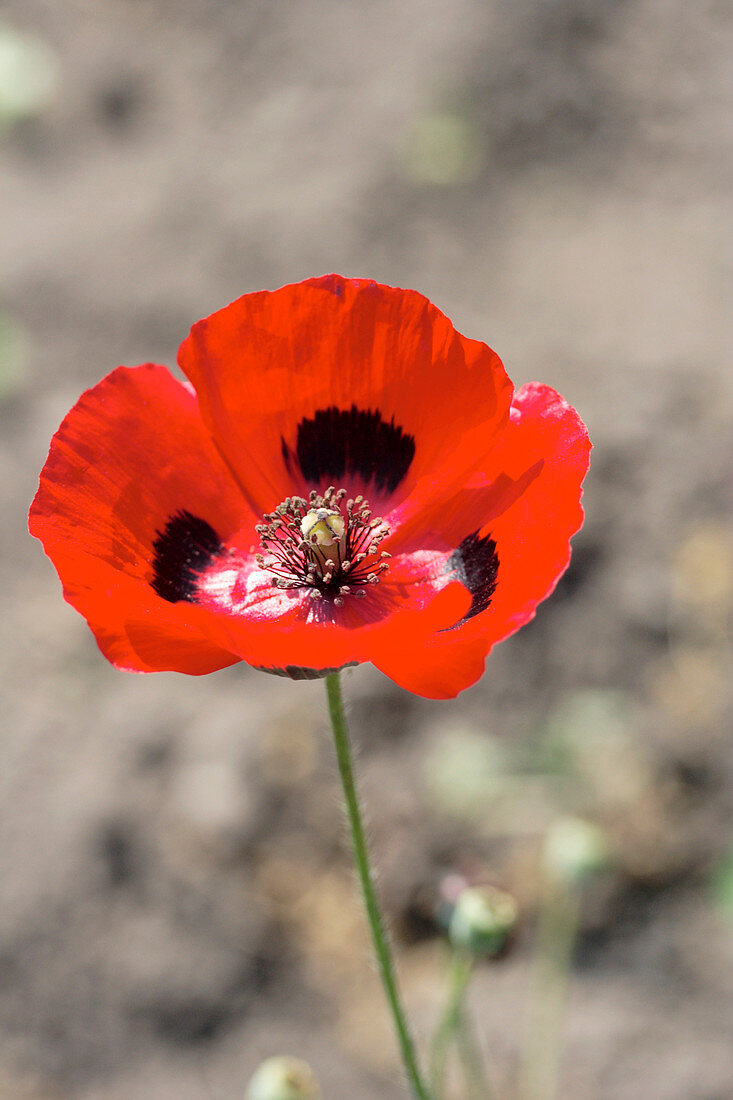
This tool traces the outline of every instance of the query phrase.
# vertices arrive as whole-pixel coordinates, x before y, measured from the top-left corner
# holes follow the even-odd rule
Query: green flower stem
[[[578,883],[545,883],[545,894],[539,915],[537,951],[528,1022],[528,1028],[520,1073],[519,1096],[522,1100],[552,1100],[557,1096],[561,1064],[563,1018],[574,948],[578,932],[582,891]]]
[[[464,1006],[461,1006],[456,1037],[456,1047],[463,1070],[467,1089],[467,1100],[487,1100],[491,1097],[499,1097],[499,1088],[495,1081],[489,1078],[488,1068],[485,1064],[471,1022]],[[492,1064],[492,1079],[494,1069]]]
[[[454,951],[450,957],[448,971],[448,994],[445,1006],[435,1032],[431,1046],[430,1076],[432,1089],[436,1100],[440,1100],[443,1095],[448,1054],[461,1023],[464,997],[473,971],[473,960],[464,952]]]
[[[474,959],[461,950],[454,950],[450,957],[448,968],[448,997],[431,1045],[431,1089],[436,1100],[441,1100],[444,1091],[447,1060],[451,1045],[455,1045],[467,1089],[466,1100],[487,1100],[498,1095],[498,1086],[489,1077],[488,1068],[477,1043],[466,1007],[465,998],[474,967]]]
[[[393,1019],[406,1075],[415,1100],[431,1100],[430,1094],[422,1080],[397,985],[394,967],[383,920],[377,899],[369,859],[365,833],[353,769],[350,744],[344,712],[339,672],[327,675],[326,682],[329,709],[351,836],[354,857],[382,982]]]

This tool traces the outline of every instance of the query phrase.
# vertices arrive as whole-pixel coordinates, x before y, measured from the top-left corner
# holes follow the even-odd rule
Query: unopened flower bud
[[[317,1100],[322,1094],[312,1070],[307,1063],[297,1058],[286,1056],[274,1056],[264,1061],[259,1067],[250,1081],[247,1089],[246,1100]]]
[[[545,872],[550,880],[560,883],[580,883],[607,866],[609,859],[609,847],[604,833],[596,824],[574,817],[569,816],[560,818],[552,824],[545,839],[543,858]]]
[[[455,948],[462,949],[477,957],[492,957],[500,954],[506,945],[517,923],[518,913],[516,902],[512,896],[494,887],[467,887],[458,896],[451,916],[448,930],[451,943]]]

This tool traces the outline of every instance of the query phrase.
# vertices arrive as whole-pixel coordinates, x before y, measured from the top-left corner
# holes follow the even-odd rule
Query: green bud
[[[309,1065],[300,1059],[286,1056],[276,1056],[263,1061],[249,1082],[245,1100],[318,1100],[321,1094],[317,1081]]]
[[[552,824],[546,835],[543,856],[545,872],[550,880],[560,883],[580,883],[607,867],[609,860],[609,847],[604,833],[597,825],[581,819],[569,816],[560,818]]]
[[[504,948],[517,923],[518,911],[514,898],[505,892],[492,887],[467,887],[459,895],[450,919],[448,931],[451,944],[456,948],[464,950],[477,957],[492,957],[498,955]]]

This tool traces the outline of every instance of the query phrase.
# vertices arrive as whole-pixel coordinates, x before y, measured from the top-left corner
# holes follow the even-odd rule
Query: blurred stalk
[[[562,1056],[564,1013],[575,945],[578,933],[584,884],[589,876],[603,866],[607,853],[603,836],[596,826],[573,818],[563,818],[554,824],[546,839],[543,862],[543,883],[537,935],[537,951],[531,990],[526,1038],[520,1070],[518,1100],[553,1100],[557,1095]]]
[[[455,1046],[461,1066],[467,1091],[465,1100],[488,1100],[494,1093],[488,1081],[481,1053],[475,1039],[465,1005],[465,999],[475,962],[467,952],[455,950],[451,953],[448,969],[448,993],[444,1009],[436,1029],[431,1046],[430,1081],[435,1100],[442,1100],[444,1095],[447,1064],[451,1046]]]
[[[498,1087],[490,1085],[481,1051],[474,1032],[469,1014],[463,1009],[459,1017],[456,1041],[458,1056],[462,1067],[467,1090],[467,1100],[487,1100],[491,1097],[499,1097]]]
[[[435,1100],[442,1100],[444,1094],[445,1078],[449,1051],[458,1029],[465,994],[473,969],[473,960],[463,952],[453,951],[450,956],[447,976],[448,982],[448,995],[431,1044],[430,1075],[431,1085]]]
[[[564,1011],[574,948],[577,936],[582,888],[578,883],[547,882],[544,902],[539,917],[537,954],[530,1005],[527,1037],[520,1075],[519,1100],[552,1100],[556,1097],[561,1064]]]
[[[422,1079],[396,981],[395,970],[384,923],[377,899],[369,858],[363,822],[353,768],[352,757],[344,711],[339,672],[326,676],[326,687],[337,758],[351,836],[352,848],[382,982],[392,1017],[406,1075],[415,1100],[431,1100],[430,1094]]]

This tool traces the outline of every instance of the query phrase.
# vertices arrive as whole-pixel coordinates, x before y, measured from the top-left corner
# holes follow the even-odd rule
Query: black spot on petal
[[[495,541],[488,535],[480,537],[477,531],[464,539],[448,560],[448,569],[465,585],[472,597],[472,603],[467,613],[455,626],[460,625],[488,608],[497,584],[499,561]]]
[[[155,592],[166,601],[173,603],[180,601],[195,602],[198,575],[223,549],[222,542],[213,528],[204,520],[182,509],[170,518],[153,543],[153,577],[151,585]]]
[[[405,477],[415,455],[415,439],[394,423],[394,417],[387,423],[378,411],[365,411],[353,406],[346,411],[333,406],[316,412],[312,418],[304,418],[298,425],[294,454],[283,438],[282,453],[288,471],[292,474],[295,459],[306,480],[316,486],[332,483],[340,484],[346,475],[357,475],[381,492],[392,494]]]

